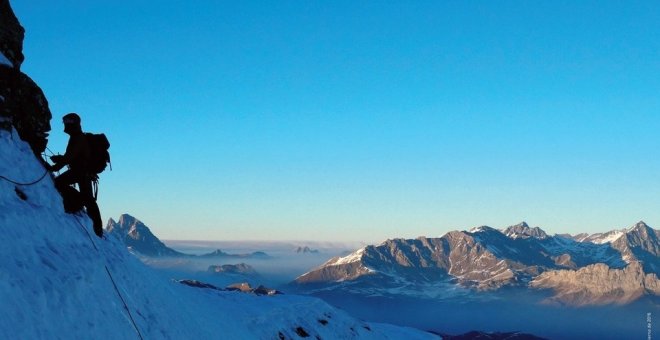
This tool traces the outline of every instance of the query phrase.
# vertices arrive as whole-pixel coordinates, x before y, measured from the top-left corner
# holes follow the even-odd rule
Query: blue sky
[[[239,1],[54,1],[34,0],[11,3],[26,30],[24,70],[43,88],[54,114],[51,150],[63,150],[67,142],[59,118],[68,111],[80,112],[84,129],[109,135],[114,169],[102,175],[99,201],[104,219],[128,212],[146,222],[161,238],[227,240],[284,239],[376,242],[395,237],[438,236],[450,230],[485,225],[501,228],[524,220],[551,233],[595,232],[627,227],[642,219],[656,228],[660,220],[660,136],[660,6],[657,2],[523,1],[517,2],[363,1]]]

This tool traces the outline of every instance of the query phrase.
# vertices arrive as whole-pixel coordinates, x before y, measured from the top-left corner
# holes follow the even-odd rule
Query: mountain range
[[[313,249],[308,246],[300,246],[295,249],[295,251],[296,253],[301,254],[319,254],[319,251],[315,249]]]
[[[130,250],[149,257],[194,257],[197,255],[186,254],[175,250],[167,246],[155,236],[147,226],[136,218],[128,214],[122,214],[117,221],[111,218],[108,222],[105,229],[108,234],[117,234]],[[227,253],[219,249],[210,253],[199,255],[200,258],[249,258],[266,259],[271,257],[264,252],[259,251],[245,254],[233,254]]]
[[[406,294],[421,286],[450,291],[452,286],[467,288],[474,292],[495,291],[505,287],[523,288],[535,290],[550,290],[553,294],[543,302],[573,305],[625,304],[643,297],[660,295],[660,282],[657,275],[660,264],[660,251],[659,232],[642,222],[626,229],[591,235],[549,235],[541,229],[524,222],[501,230],[483,226],[466,231],[452,231],[439,238],[391,239],[377,245],[369,245],[343,257],[336,257],[297,278],[293,283],[298,287],[309,290],[350,290],[365,293],[386,293]]]

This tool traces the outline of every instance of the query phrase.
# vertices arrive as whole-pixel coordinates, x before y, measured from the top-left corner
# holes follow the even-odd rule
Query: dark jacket
[[[52,169],[54,171],[58,171],[66,165],[70,166],[71,170],[85,172],[87,167],[87,162],[90,157],[90,149],[84,133],[80,132],[77,132],[70,135],[70,138],[64,155],[60,157],[52,158],[55,163]]]

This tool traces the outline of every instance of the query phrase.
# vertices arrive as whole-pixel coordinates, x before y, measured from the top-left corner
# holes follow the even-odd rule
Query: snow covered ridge
[[[482,226],[471,228],[468,232],[473,234],[477,233],[494,232],[499,232],[512,239],[518,239],[535,238],[541,240],[547,239],[551,237],[545,231],[538,227],[529,227],[526,222],[522,222],[519,224],[508,227],[505,229],[497,229],[486,226]],[[612,243],[629,232],[633,231],[637,228],[646,227],[645,223],[641,221],[629,228],[618,230],[614,230],[603,233],[588,234],[584,233],[573,236],[571,235],[554,235],[554,237],[568,237],[578,242],[587,242],[597,244],[601,244]]]
[[[348,255],[347,256],[338,258],[333,261],[332,264],[337,265],[356,262],[360,261],[362,258],[363,253],[364,255],[365,248],[361,248],[355,252]]]
[[[313,339],[361,338],[370,339],[430,339],[436,336],[414,329],[366,322],[356,319],[316,298],[288,295],[261,296],[193,287],[163,277],[131,255],[119,238],[111,235],[105,240],[95,238],[87,215],[71,215],[63,212],[61,199],[48,175],[34,185],[22,186],[0,179],[0,314],[0,338],[37,339],[138,339],[137,331],[145,339],[294,339],[306,334]],[[18,138],[17,133],[0,129],[0,175],[19,182],[33,181],[43,175],[44,170],[35,158],[29,146]],[[19,197],[17,190],[23,192],[26,199]]]

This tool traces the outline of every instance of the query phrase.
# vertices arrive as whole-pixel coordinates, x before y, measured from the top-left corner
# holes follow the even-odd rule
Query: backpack
[[[87,166],[89,173],[93,175],[97,175],[104,171],[110,160],[109,150],[110,144],[104,133],[99,134],[85,133],[85,136],[89,146],[90,152],[90,157],[88,161]]]

